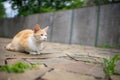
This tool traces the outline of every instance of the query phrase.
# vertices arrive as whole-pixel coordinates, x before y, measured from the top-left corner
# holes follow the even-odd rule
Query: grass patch
[[[120,60],[120,56],[116,55],[114,56],[110,59],[105,59],[104,57],[104,68],[103,69],[105,73],[105,79],[107,80],[111,80],[111,76],[110,78],[111,75],[115,74],[115,72],[116,62]]]
[[[12,65],[11,66],[6,64],[7,65],[0,66],[0,71],[7,71],[9,73],[13,72],[18,73],[22,73],[27,69],[32,69],[34,67],[26,63],[20,62],[18,62]]]
[[[116,64],[115,63],[120,60],[120,57],[117,55],[116,54],[113,58],[109,59],[104,59],[104,72],[110,75],[113,75],[115,72],[115,68]]]

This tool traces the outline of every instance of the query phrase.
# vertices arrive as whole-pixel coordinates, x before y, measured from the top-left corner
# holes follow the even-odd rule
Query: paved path
[[[103,64],[103,58],[109,58],[116,54],[119,54],[120,56],[120,50],[108,49],[104,49],[87,46],[75,45],[71,45],[55,43],[47,42],[44,43],[45,47],[45,48],[41,53],[40,55],[32,55],[24,53],[16,52],[5,51],[4,46],[10,42],[11,40],[12,39],[0,38],[0,65],[8,64],[10,65],[20,61],[28,63],[28,64],[41,63],[41,64],[38,69],[26,70],[25,73],[14,73],[0,72],[0,80],[102,80],[102,79],[104,76],[103,67],[102,62]],[[113,80],[120,80],[120,75],[114,75],[112,77]],[[119,73],[120,74],[120,62],[118,62],[116,68],[117,73]]]

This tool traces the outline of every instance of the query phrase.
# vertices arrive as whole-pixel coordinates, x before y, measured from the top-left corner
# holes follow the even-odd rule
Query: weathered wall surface
[[[96,32],[95,33],[96,29],[96,20],[97,22],[96,18],[97,20],[96,16],[97,18],[96,11],[97,13],[97,8],[95,7],[91,7],[89,8],[90,7],[86,8],[78,9],[74,10],[74,14],[72,15],[74,15],[73,26],[73,32],[72,43],[80,44],[85,45],[94,45],[95,40],[95,36]]]
[[[25,29],[25,28],[24,24],[26,20],[24,17],[18,17],[20,18],[6,19],[1,19],[0,22],[0,36],[3,37],[11,37],[15,35],[15,34],[21,30]]]
[[[66,43],[78,44],[85,45],[90,45],[94,46],[95,45],[95,41],[97,41],[97,46],[105,44],[111,45],[118,44],[120,45],[120,4],[111,4],[109,5],[105,5],[100,7],[100,14],[99,16],[98,13],[98,7],[89,7],[77,9],[65,11],[61,11],[57,12],[40,14],[31,15],[24,17],[19,17],[11,19],[0,19],[0,37],[12,37],[18,32],[21,30],[29,28],[29,29],[33,29],[33,28],[36,23],[41,25],[41,28],[43,28],[47,26],[51,26],[50,27],[48,31],[48,41]],[[96,30],[98,26],[98,36],[96,33]],[[98,15],[99,17],[99,22],[97,21],[98,19]],[[98,37],[99,38],[96,38],[96,34]]]
[[[100,17],[99,30],[98,45],[104,44],[115,45],[119,44],[120,46],[120,4],[114,5],[116,4],[112,5],[109,5],[101,6]]]
[[[70,32],[70,28],[71,16],[71,10],[69,11],[59,12],[55,12],[54,15],[53,22],[54,20],[53,26],[52,37],[52,41],[55,42],[69,43]]]

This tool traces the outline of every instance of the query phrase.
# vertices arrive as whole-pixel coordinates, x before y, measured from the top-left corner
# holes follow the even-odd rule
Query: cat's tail
[[[10,51],[15,51],[15,49],[12,44],[13,43],[9,43],[5,48]]]

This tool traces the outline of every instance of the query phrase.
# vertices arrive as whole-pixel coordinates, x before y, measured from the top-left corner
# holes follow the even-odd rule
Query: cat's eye
[[[43,36],[43,34],[40,35]]]

